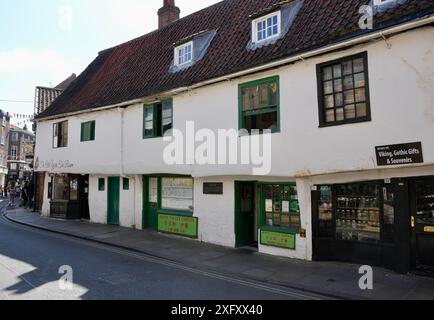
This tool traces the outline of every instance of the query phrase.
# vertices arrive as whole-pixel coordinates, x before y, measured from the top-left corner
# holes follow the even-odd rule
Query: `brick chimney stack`
[[[176,6],[175,5],[175,0],[164,0],[163,3],[163,7],[159,9],[158,13],[159,19],[159,29],[160,29],[176,21],[180,18],[180,9]]]

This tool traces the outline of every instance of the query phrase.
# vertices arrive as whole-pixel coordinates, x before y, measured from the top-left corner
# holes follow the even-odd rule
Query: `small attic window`
[[[374,6],[379,6],[389,3],[393,2],[395,0],[373,0]]]
[[[173,61],[169,69],[169,73],[176,73],[187,69],[191,67],[196,63],[202,59],[203,59],[212,41],[216,35],[217,30],[204,30],[189,36],[185,38],[181,39],[173,44],[174,48],[174,52]]]
[[[192,62],[193,58],[193,41],[189,41],[191,42],[186,43],[175,48],[175,57],[174,61],[176,66],[182,66]]]
[[[251,21],[251,38],[247,46],[247,50],[255,50],[262,47],[272,45],[284,37],[288,33],[297,17],[298,14],[303,5],[304,0],[284,0],[270,7],[261,10],[250,15]]]
[[[279,37],[281,33],[281,12],[277,11],[260,18],[253,20],[252,25],[252,42],[257,43],[265,41],[274,38]]]

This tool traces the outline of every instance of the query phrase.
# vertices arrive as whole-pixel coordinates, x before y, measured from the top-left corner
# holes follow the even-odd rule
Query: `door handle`
[[[415,228],[415,218],[413,215],[411,218],[411,227],[414,228]]]

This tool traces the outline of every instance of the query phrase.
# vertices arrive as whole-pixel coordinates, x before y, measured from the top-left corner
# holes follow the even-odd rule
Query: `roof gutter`
[[[157,94],[162,97],[175,95],[202,87],[221,82],[264,71],[295,62],[322,55],[326,53],[331,52],[377,39],[383,39],[388,36],[400,33],[434,23],[434,16],[432,15],[425,18],[406,23],[362,36],[331,45],[323,47],[301,54],[282,59],[256,67],[248,69],[228,75],[208,80],[189,86],[182,87]],[[35,119],[36,122],[44,121],[87,113],[122,107],[127,107],[136,104],[155,101],[155,96],[151,96],[132,100],[104,107],[94,108],[85,110],[46,117],[39,119]]]

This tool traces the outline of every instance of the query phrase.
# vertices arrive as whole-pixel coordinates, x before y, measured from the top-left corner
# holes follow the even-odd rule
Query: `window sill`
[[[252,133],[246,134],[248,135],[242,134],[240,132],[239,137],[247,137],[259,135],[263,135],[266,133],[262,132],[258,132],[260,133]],[[277,134],[281,133],[281,130],[279,129],[272,129],[270,133],[271,134]],[[246,130],[244,129],[238,129],[241,130]]]
[[[182,211],[174,210],[164,209],[160,209],[159,211],[158,209],[158,214],[159,214],[171,215],[176,216],[193,217],[193,212]]]
[[[327,123],[323,123],[319,125],[319,128],[325,128],[330,127],[347,125],[361,123],[366,122],[370,122],[372,121],[370,117],[365,117],[367,118],[363,118],[351,120],[337,122]]]
[[[267,231],[279,233],[289,234],[296,235],[300,233],[300,228],[289,228],[275,227],[267,226],[263,226],[259,228],[262,231]]]

